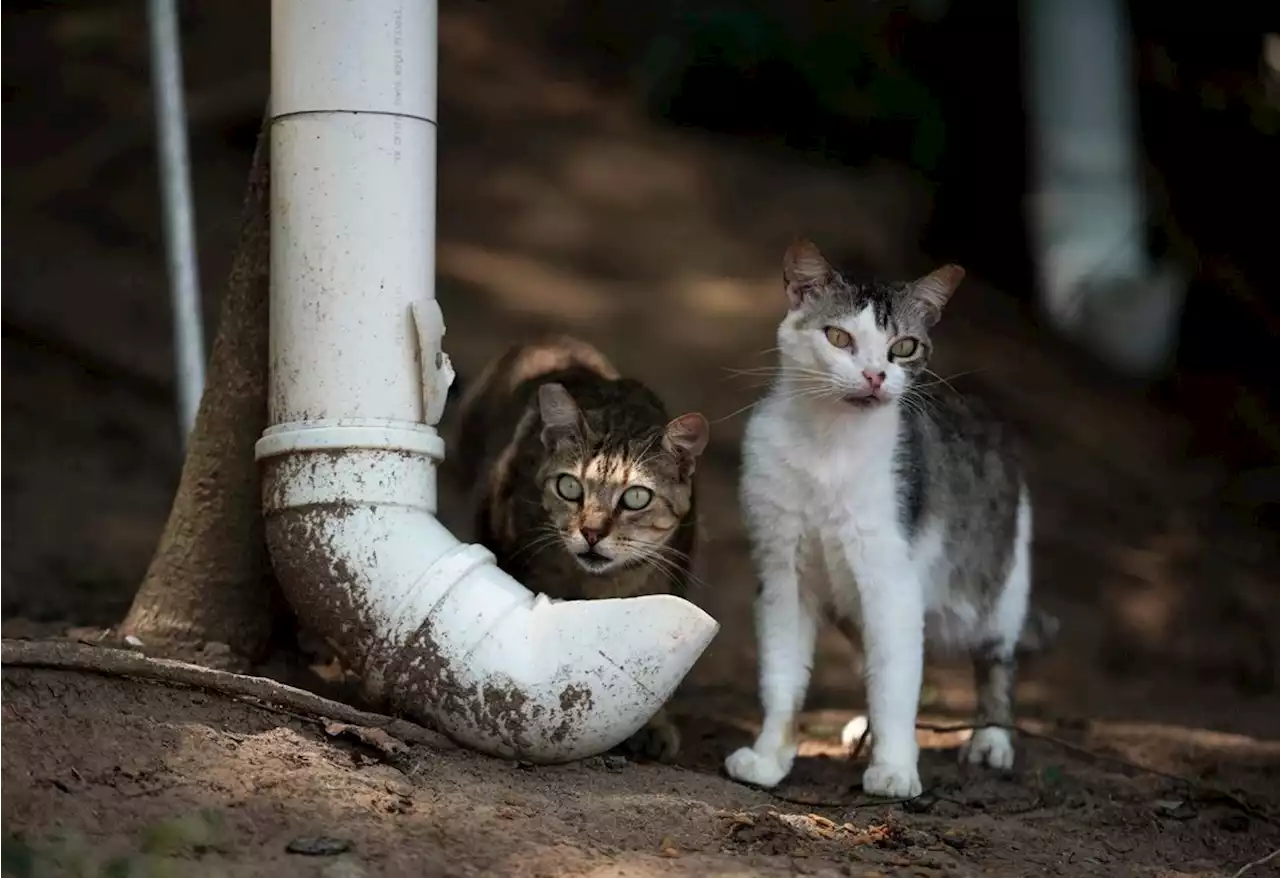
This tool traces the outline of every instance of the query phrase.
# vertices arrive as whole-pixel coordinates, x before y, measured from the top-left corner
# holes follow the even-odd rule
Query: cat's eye
[[[571,502],[577,502],[581,500],[584,492],[582,484],[576,477],[568,474],[562,474],[555,480],[555,489],[558,495],[565,500]]]
[[[648,507],[653,497],[653,492],[648,488],[641,486],[631,486],[623,492],[620,502],[624,508],[633,511],[638,511]]]
[[[890,355],[895,359],[904,359],[912,357],[919,350],[919,343],[915,338],[905,337],[894,342],[889,351]]]
[[[846,349],[852,346],[852,338],[849,332],[837,327],[830,326],[825,328],[824,332],[829,343],[838,348]]]

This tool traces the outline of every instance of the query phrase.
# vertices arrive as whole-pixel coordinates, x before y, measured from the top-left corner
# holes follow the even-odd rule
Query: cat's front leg
[[[858,534],[850,540],[847,558],[856,581],[861,608],[862,637],[865,654],[864,673],[868,699],[868,719],[873,732],[870,764],[862,776],[863,791],[871,795],[899,798],[914,797],[923,791],[918,772],[918,748],[915,729],[923,670],[924,636],[924,604],[921,584],[910,563],[905,544],[894,536]]]
[[[796,719],[804,701],[810,677],[816,640],[817,620],[813,605],[801,592],[797,568],[798,530],[782,525],[766,536],[761,532],[757,546],[761,579],[761,590],[755,606],[761,700],[764,711],[762,730],[751,747],[740,748],[727,758],[725,765],[728,775],[739,781],[767,788],[775,786],[790,772],[798,749]]]

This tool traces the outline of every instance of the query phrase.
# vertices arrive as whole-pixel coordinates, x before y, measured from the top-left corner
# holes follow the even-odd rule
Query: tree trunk
[[[239,239],[230,272],[208,370],[207,384],[189,442],[178,490],[155,555],[119,634],[137,636],[145,646],[187,655],[194,649],[204,663],[215,657],[206,646],[215,643],[214,653],[229,648],[233,658],[254,663],[264,657],[271,645],[275,626],[287,609],[272,574],[264,538],[259,473],[252,449],[267,423],[267,402],[270,228],[269,203],[269,139],[266,127],[260,132],[249,177]]]

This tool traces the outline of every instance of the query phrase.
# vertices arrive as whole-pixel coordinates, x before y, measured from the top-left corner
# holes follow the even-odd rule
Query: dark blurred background
[[[1020,301],[1031,304],[1036,286],[1025,228],[1026,200],[1031,188],[1023,25],[1018,3],[933,0],[911,3],[742,2],[684,3],[668,1],[650,4],[564,4],[546,39],[562,62],[600,82],[627,89],[661,123],[704,131],[837,169],[852,169],[887,160],[911,169],[930,188],[932,207],[921,241],[926,252],[959,261]],[[1171,255],[1192,278],[1171,375],[1153,389],[1156,398],[1190,414],[1196,425],[1197,453],[1226,456],[1241,469],[1273,467],[1280,449],[1275,423],[1277,362],[1272,346],[1280,328],[1280,309],[1266,274],[1278,227],[1272,201],[1280,190],[1278,71],[1266,67],[1263,35],[1280,27],[1280,13],[1268,3],[1217,6],[1211,27],[1196,8],[1135,0],[1128,3],[1144,177],[1149,205],[1147,236],[1152,255]]]
[[[1214,698],[1252,697],[1277,683],[1276,501],[1280,498],[1280,435],[1276,378],[1280,311],[1273,271],[1280,169],[1280,73],[1264,59],[1264,35],[1280,31],[1277,4],[1173,5],[1137,0],[1129,3],[1149,253],[1182,269],[1188,290],[1171,368],[1141,381],[1109,370],[1045,325],[1026,220],[1031,175],[1021,13],[1016,2],[828,2],[793,0],[621,3],[445,0],[441,7],[440,296],[450,329],[446,342],[466,373],[522,333],[547,327],[581,333],[669,397],[673,407],[700,407],[716,422],[703,579],[722,584],[704,598],[725,623],[749,627],[750,594],[732,492],[741,419],[728,417],[760,391],[728,380],[725,368],[759,366],[780,312],[777,269],[784,246],[801,233],[863,270],[904,277],[947,259],[964,263],[971,276],[949,313],[937,367],[963,392],[988,392],[1028,437],[1038,497],[1038,586],[1090,661],[1061,672],[1170,694],[1170,711],[1199,684]],[[4,614],[9,623],[104,624],[126,610],[158,536],[181,466],[143,3],[7,2],[4,6]],[[225,0],[181,5],[190,134],[207,336],[211,332],[237,226],[241,192],[268,91],[269,4]],[[703,672],[752,702],[747,637],[718,640]],[[1114,702],[1085,685],[1073,697]]]

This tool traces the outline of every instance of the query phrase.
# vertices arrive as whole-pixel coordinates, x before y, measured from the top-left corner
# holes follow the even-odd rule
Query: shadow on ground
[[[724,626],[675,702],[687,743],[679,767],[600,760],[536,771],[455,751],[414,750],[393,759],[327,737],[312,724],[210,695],[60,672],[4,670],[4,824],[42,850],[53,831],[75,833],[92,856],[180,854],[185,868],[257,874],[585,874],[1222,874],[1280,844],[1280,719],[1274,702],[1278,608],[1274,549],[1252,523],[1216,499],[1226,475],[1211,462],[1187,462],[1188,428],[1076,359],[981,277],[966,283],[942,327],[936,367],[958,393],[985,393],[1026,436],[1037,506],[1036,590],[1065,624],[1061,648],[1027,673],[1020,696],[1031,728],[1067,741],[1026,737],[1016,775],[962,777],[952,758],[958,735],[924,735],[930,799],[911,808],[863,801],[837,732],[863,700],[847,647],[836,636],[822,639],[799,766],[776,796],[750,790],[718,776],[722,756],[749,738],[757,720],[750,601],[755,589],[733,495],[742,413],[760,391],[728,370],[765,366],[781,304],[777,260],[796,233],[884,274],[903,275],[930,267],[915,247],[930,212],[930,188],[887,163],[840,171],[742,151],[730,143],[656,128],[616,96],[551,67],[475,6],[442,10],[439,294],[450,325],[446,343],[465,376],[518,336],[546,328],[582,334],[680,408],[704,411],[716,437],[704,468],[699,600]],[[6,634],[116,621],[126,608],[159,534],[181,462],[173,418],[168,322],[158,224],[140,6],[108,4],[5,16],[13,40],[5,78],[15,83],[8,138],[4,282],[4,608]],[[265,85],[266,11],[257,3],[200,8],[187,42],[203,278],[211,316],[226,265]],[[973,704],[965,669],[939,666],[930,672],[924,704],[932,722],[962,722]],[[320,860],[285,852],[291,840],[335,836],[351,849]],[[211,827],[178,831],[163,822],[214,808]],[[46,107],[85,107],[67,125],[52,125]],[[446,519],[465,521],[456,498],[444,497]],[[1116,757],[1194,782],[1127,768]],[[57,82],[47,58],[66,59]]]

